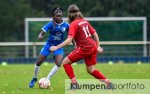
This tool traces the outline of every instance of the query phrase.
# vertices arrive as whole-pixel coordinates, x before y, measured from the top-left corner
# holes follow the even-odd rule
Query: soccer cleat
[[[111,90],[115,89],[114,84],[110,82],[106,87],[106,89],[113,89]]]
[[[37,78],[33,78],[29,84],[30,89],[31,88],[35,86],[33,85],[37,82]]]

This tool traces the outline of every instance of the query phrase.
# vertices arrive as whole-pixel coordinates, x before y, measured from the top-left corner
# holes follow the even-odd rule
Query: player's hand
[[[54,51],[58,49],[57,46],[52,46],[48,49],[51,51]]]
[[[78,48],[76,47],[78,46],[74,45],[74,49]]]
[[[104,49],[103,48],[99,46],[98,49],[97,47],[98,52],[102,53]]]
[[[43,36],[39,35],[38,38],[41,42],[43,40]]]

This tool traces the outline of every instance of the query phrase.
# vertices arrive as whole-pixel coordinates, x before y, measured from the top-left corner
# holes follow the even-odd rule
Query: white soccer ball
[[[39,87],[42,89],[48,89],[50,86],[50,81],[46,78],[41,78],[38,83]]]

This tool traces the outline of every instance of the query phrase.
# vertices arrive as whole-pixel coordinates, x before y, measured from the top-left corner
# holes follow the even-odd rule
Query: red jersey
[[[74,38],[75,41],[77,45],[77,47],[79,47],[84,50],[88,50],[92,48],[92,47],[96,45],[96,43],[92,38],[92,34],[95,33],[95,29],[90,25],[88,21],[87,21],[82,18],[78,19],[77,19],[73,21],[70,25],[69,30],[68,37],[70,37]]]

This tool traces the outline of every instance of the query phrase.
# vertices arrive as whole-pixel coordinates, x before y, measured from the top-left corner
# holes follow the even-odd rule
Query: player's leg
[[[96,78],[106,83],[106,84],[110,82],[109,81],[100,71],[95,68],[95,65],[89,65],[91,66],[86,65],[87,72]]]
[[[35,63],[34,72],[33,77],[29,84],[29,87],[32,88],[37,81],[37,78],[39,70],[40,67],[43,62],[49,54],[50,53],[49,49],[44,47],[41,51],[39,56]]]
[[[71,65],[73,63],[67,56],[63,61],[62,63],[66,73],[71,80],[70,86],[69,90],[76,90],[78,86],[78,84],[76,80],[76,77],[75,77],[73,69]]]
[[[86,65],[87,72],[93,76],[97,79],[105,83],[106,85],[106,89],[114,89],[114,86],[111,81],[106,78],[100,71],[95,68],[95,65],[88,66]]]
[[[72,60],[71,62],[70,60],[67,56],[63,61],[62,63],[66,73],[71,80],[71,83],[76,83],[76,80],[73,69],[71,65],[72,64]]]
[[[43,62],[46,58],[47,57],[40,54],[36,62],[35,63],[34,72],[34,76],[32,77],[37,78],[39,70],[39,68]]]
[[[62,48],[57,50],[54,52],[54,54],[55,64],[51,70],[50,71],[48,75],[47,74],[47,79],[49,79],[50,81],[51,77],[53,77],[60,67],[62,62],[64,53]]]
[[[40,54],[36,62],[35,61],[34,72],[33,77],[30,83],[29,82],[29,87],[32,88],[37,81],[37,78],[40,66],[45,59],[46,57]]]
[[[77,83],[76,78],[74,74],[73,68],[72,68],[71,64],[78,61],[79,60],[83,58],[84,57],[80,54],[81,52],[79,51],[82,51],[78,48],[77,48],[69,54],[62,62],[64,68],[66,73],[71,80],[71,83]]]
[[[97,61],[96,60],[96,54],[94,55],[95,54],[91,55],[91,56],[84,59],[85,60],[87,72],[93,76],[97,79],[103,82],[108,86],[112,85],[113,84],[109,81],[111,80],[109,80],[98,70],[97,70],[95,66]],[[111,86],[111,88],[112,88],[112,87]]]
[[[70,60],[67,56],[62,62],[64,69],[66,73],[70,79],[71,81],[70,85],[69,90],[76,89],[77,89],[77,86],[78,84],[76,80],[76,77],[75,77],[73,69],[71,65],[73,62],[71,61]]]
[[[100,71],[95,68],[96,62],[97,64],[97,58],[96,60],[97,56],[97,47],[94,47],[94,48],[90,50],[89,55],[90,56],[88,56],[85,58],[84,58],[86,65],[87,72],[96,78],[107,83],[107,79],[106,78]]]

